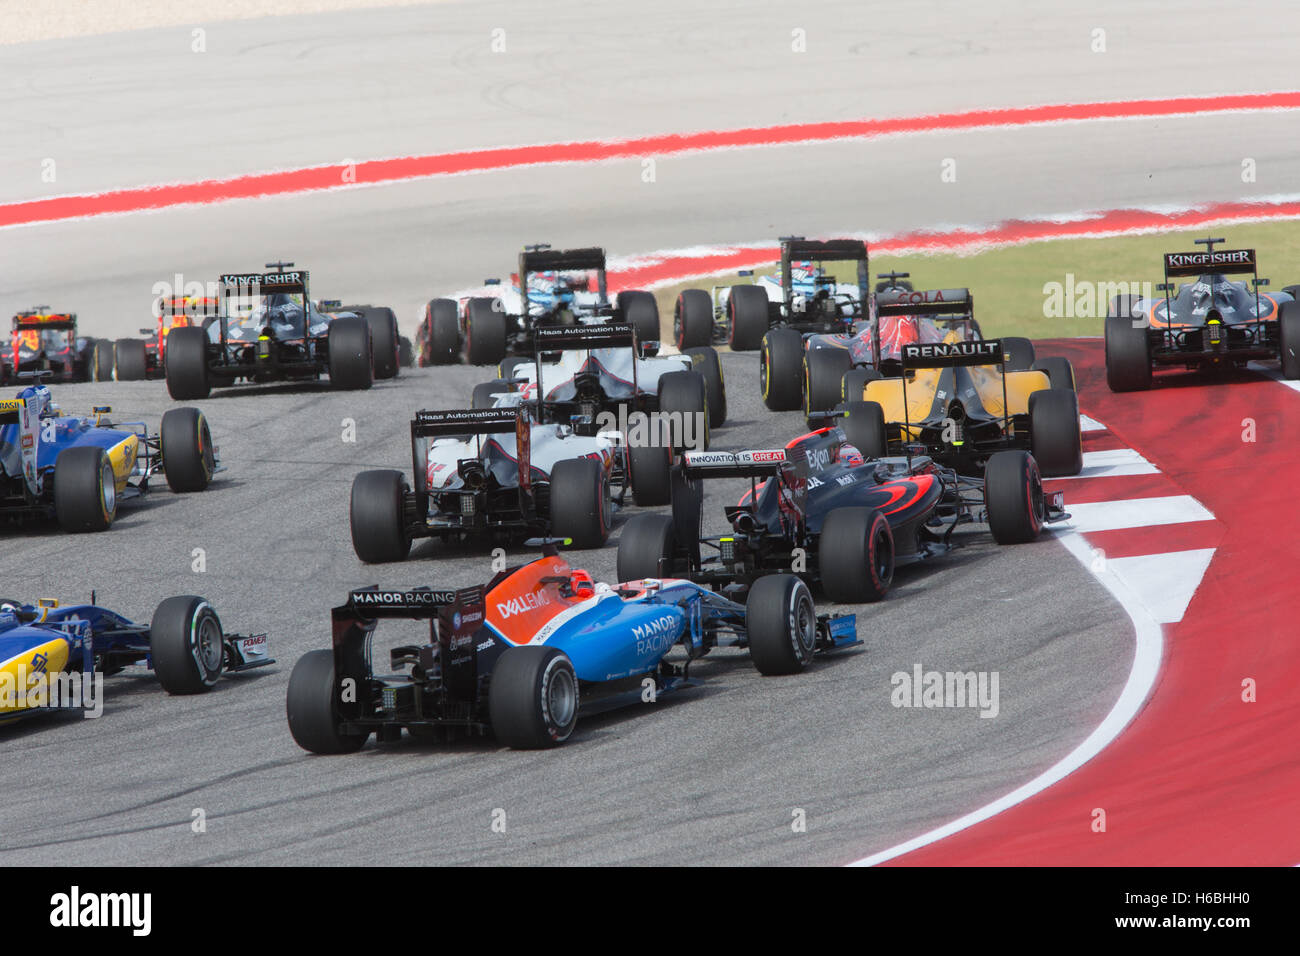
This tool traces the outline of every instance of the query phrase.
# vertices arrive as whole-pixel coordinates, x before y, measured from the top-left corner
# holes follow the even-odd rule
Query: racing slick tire
[[[370,325],[364,318],[340,317],[330,323],[328,333],[328,357],[330,382],[336,387],[349,390],[363,390],[372,387],[375,375]]]
[[[616,308],[626,322],[634,328],[641,354],[646,355],[656,354],[658,350],[657,345],[646,351],[646,343],[659,343],[661,339],[660,320],[657,300],[651,292],[638,290],[626,290],[618,293],[615,300]]]
[[[802,391],[804,372],[804,342],[799,332],[788,328],[776,328],[767,333],[761,340],[760,367],[760,386],[764,403],[772,411],[790,411],[799,409],[803,400]]]
[[[671,416],[669,421],[672,428],[671,445],[675,453],[684,450],[707,450],[710,442],[711,424],[709,417],[708,388],[704,375],[692,369],[665,373],[658,380],[658,400],[660,413],[667,416],[678,415],[678,420],[673,428]]]
[[[640,507],[651,507],[669,504],[671,500],[671,489],[670,480],[672,460],[672,449],[667,435],[660,435],[650,444],[629,445],[627,449],[629,478],[634,503]]]
[[[1076,391],[1076,382],[1072,366],[1069,360],[1063,357],[1054,356],[1037,359],[1032,365],[1032,370],[1044,372],[1048,377],[1052,389]]]
[[[143,339],[117,339],[114,346],[116,380],[121,381],[133,381],[144,380],[147,376],[147,353]]]
[[[1043,477],[1054,478],[1078,475],[1082,469],[1081,431],[1080,427],[1077,394],[1062,388],[1036,391],[1029,396],[1028,408],[1030,420],[1031,448]]]
[[[473,387],[471,401],[471,409],[487,409],[496,406],[493,394],[510,391],[509,383],[503,379],[497,379],[489,382],[481,383]]]
[[[888,520],[878,509],[867,507],[844,507],[834,509],[825,516],[819,546],[819,569],[823,593],[837,603],[871,603],[884,599],[892,582],[895,562],[894,540]]]
[[[160,430],[160,450],[166,481],[172,492],[183,493],[204,491],[208,486],[215,472],[215,455],[209,426],[203,412],[193,407],[172,408],[163,414]]]
[[[1300,284],[1295,284],[1282,287],[1281,291],[1290,295],[1291,295],[1293,300],[1300,301]]]
[[[405,336],[399,336],[399,365],[403,368],[410,368],[415,366],[414,346],[411,339]]]
[[[113,380],[115,364],[114,343],[104,340],[100,340],[95,344],[92,356],[92,370],[93,380],[97,382],[107,382]]]
[[[1020,337],[1003,337],[1002,342],[1006,358],[1005,367],[1007,371],[1022,371],[1029,370],[1035,362],[1035,351],[1032,343],[1028,338]]]
[[[724,377],[717,351],[710,346],[686,349],[685,354],[691,356],[694,370],[699,372],[705,377],[710,427],[717,427],[725,422],[727,415],[727,407]]]
[[[154,611],[150,631],[150,645],[153,668],[161,686],[169,695],[186,695],[206,692],[217,683],[222,673],[225,655],[222,627],[217,614],[203,597],[189,595],[167,598]]]
[[[336,707],[341,689],[335,675],[334,654],[331,649],[316,649],[307,652],[296,663],[291,673],[286,696],[286,715],[292,737],[299,746],[312,753],[331,755],[357,752],[366,742],[370,733],[341,733]]]
[[[1300,378],[1300,301],[1281,304],[1278,321],[1280,370],[1284,379],[1292,380]]]
[[[409,556],[411,541],[405,522],[405,500],[408,488],[402,473],[394,470],[373,470],[359,473],[354,480],[351,491],[349,514],[352,541],[355,553],[364,563],[385,563],[403,561]]]
[[[1105,324],[1105,355],[1107,383],[1112,392],[1136,391],[1150,389],[1152,382],[1152,372],[1150,343],[1145,326],[1134,327],[1132,318],[1121,315],[1107,316]]]
[[[712,345],[714,318],[713,303],[708,293],[699,289],[687,289],[680,293],[675,303],[673,325],[674,339],[678,349],[683,352],[688,349]]]
[[[846,403],[844,415],[839,423],[849,444],[857,448],[865,459],[885,458],[888,448],[887,436],[882,405],[876,402],[859,400]]]
[[[400,336],[396,317],[392,309],[384,307],[376,307],[365,310],[363,316],[370,328],[374,379],[390,379],[399,376],[401,363],[400,352]]]
[[[846,403],[863,400],[866,384],[871,381],[882,379],[883,377],[879,371],[872,367],[854,367],[844,374],[841,384],[841,400]]]
[[[561,744],[572,734],[577,720],[579,701],[579,686],[570,658],[557,648],[540,645],[526,645],[508,648],[500,655],[492,671],[488,704],[490,723],[498,742],[513,749],[540,749]]]
[[[1131,321],[1133,308],[1139,300],[1139,297],[1131,294],[1121,294],[1112,298],[1107,316],[1119,316]]]
[[[616,574],[618,581],[622,582],[671,576],[672,563],[676,548],[675,524],[671,515],[658,513],[633,515],[624,526],[619,539],[616,562]]]
[[[804,351],[804,368],[803,409],[805,416],[815,412],[828,411],[840,403],[843,393],[843,378],[852,369],[852,360],[847,349],[833,348],[810,348]]]
[[[446,299],[433,299],[426,306],[426,321],[428,325],[428,363],[432,365],[456,364],[461,347],[458,308],[456,300]]]
[[[164,361],[164,372],[169,395],[173,400],[184,401],[206,399],[212,391],[207,359],[207,332],[202,328],[190,326],[173,329],[168,335]]]
[[[769,329],[769,300],[765,290],[756,285],[738,285],[730,287],[726,311],[727,321],[728,343],[733,351],[751,351],[760,348]]]
[[[499,300],[487,297],[476,297],[468,300],[466,311],[466,361],[473,365],[495,365],[506,356],[507,319]]]
[[[63,530],[69,532],[90,532],[107,530],[115,518],[117,506],[116,478],[110,461],[104,450],[97,446],[73,446],[62,451],[57,457],[54,474],[54,504],[57,521]]]
[[[534,358],[527,356],[505,356],[498,365],[498,372],[499,378],[508,381],[518,377],[523,377],[518,370],[523,366],[531,366],[534,362]]]
[[[589,458],[561,460],[551,470],[551,487],[561,492],[550,497],[550,514],[552,535],[571,539],[573,547],[583,549],[598,548],[604,544],[609,534],[612,520],[612,499],[610,494],[608,473],[598,460]]]
[[[816,613],[809,587],[795,575],[778,574],[764,576],[755,581],[749,592],[746,603],[746,627],[751,659],[758,671],[765,676],[787,675],[801,672],[815,654],[817,635]]]
[[[1039,469],[1033,455],[1023,450],[1008,450],[995,453],[988,460],[985,472],[985,503],[988,523],[995,541],[1001,545],[1028,543],[1037,538],[1045,520],[1046,510]]]

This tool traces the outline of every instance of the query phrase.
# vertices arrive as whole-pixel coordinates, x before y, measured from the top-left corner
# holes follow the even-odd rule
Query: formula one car
[[[809,583],[819,583],[826,597],[845,604],[882,600],[891,585],[895,566],[927,559],[950,549],[952,533],[958,525],[985,520],[1000,545],[1034,541],[1044,524],[1067,519],[1061,493],[1044,494],[1037,463],[1027,451],[1004,451],[990,457],[984,480],[965,478],[922,455],[866,460],[840,427],[825,427],[794,440],[786,448],[728,452],[688,452],[673,470],[672,514],[639,514],[628,521],[620,535],[617,564],[619,578],[683,577],[739,600],[769,574],[797,574]],[[736,505],[724,509],[732,532],[708,538],[702,534],[703,480],[747,478],[751,487]]]
[[[214,609],[204,598],[190,595],[168,598],[157,607],[149,624],[136,623],[97,604],[93,592],[90,603],[61,606],[57,600],[41,599],[34,604],[0,598],[0,725],[49,709],[97,709],[103,705],[92,682],[140,662],[154,671],[164,691],[172,695],[201,693],[213,688],[223,673],[238,672],[272,664],[266,634],[243,635],[225,632]]]
[[[362,317],[372,324],[390,324],[396,336],[398,354],[393,376],[400,374],[400,368],[410,368],[416,366],[414,345],[411,339],[397,331],[396,317],[391,308],[368,304],[344,305],[342,300],[332,299],[323,299],[316,302],[318,311],[330,315],[352,314]],[[376,373],[376,377],[385,377]]]
[[[882,369],[888,371],[888,360],[882,357],[882,349],[899,335],[899,327],[907,318],[882,307],[881,302],[914,302],[934,299],[932,307],[950,310],[956,313],[969,313],[969,295],[964,289],[965,302],[954,301],[958,290],[913,291],[905,273],[883,273],[868,304],[867,313],[852,324],[832,333],[803,332],[791,327],[773,328],[762,339],[760,359],[760,386],[764,403],[770,410],[785,411],[803,407],[805,415],[835,407],[842,399],[845,380],[854,383],[859,390],[868,377],[881,377]]]
[[[6,381],[16,380],[24,372],[44,371],[49,378],[63,382],[82,382],[90,380],[97,339],[77,335],[77,315],[73,313],[50,313],[48,305],[17,313],[13,318],[10,355],[4,365]]]
[[[16,521],[29,518],[55,518],[66,532],[104,531],[114,522],[119,503],[150,492],[152,478],[162,475],[173,492],[197,492],[206,489],[220,467],[206,418],[197,408],[174,408],[164,414],[159,433],[151,434],[144,423],[113,424],[109,420],[110,406],[95,406],[92,418],[64,415],[52,401],[49,389],[38,383],[20,391],[16,398],[0,400],[0,517]]]
[[[665,494],[671,451],[666,445],[641,444],[633,448],[610,433],[582,434],[571,425],[536,422],[533,405],[521,404],[483,409],[418,412],[411,424],[414,491],[400,471],[378,470],[357,474],[351,491],[350,520],[353,548],[361,561],[376,563],[406,560],[413,538],[508,540],[548,534],[569,538],[578,548],[600,547],[609,535],[614,507],[623,503],[629,489],[638,504],[647,504],[648,494]]]
[[[725,384],[717,352],[711,347],[695,348],[682,355],[644,357],[633,326],[611,322],[592,325],[538,328],[533,332],[533,357],[507,357],[498,368],[500,378],[474,387],[473,406],[480,407],[536,400],[538,421],[571,424],[581,433],[596,433],[602,420],[621,423],[618,430],[627,433],[627,423],[639,414],[662,420],[670,430],[673,447],[708,447],[712,427],[724,423],[727,412]]]
[[[868,458],[900,454],[905,445],[919,443],[932,459],[965,475],[980,475],[991,454],[1012,448],[1032,451],[1045,478],[1076,475],[1082,470],[1082,444],[1073,370],[1068,360],[1058,357],[1036,359],[1031,341],[1019,338],[983,340],[972,317],[959,315],[948,320],[946,331],[923,319],[914,319],[916,332],[894,336],[894,346],[900,346],[895,366],[892,349],[882,352],[882,370],[901,372],[896,378],[865,376],[865,380],[845,378],[847,388],[862,383],[861,392],[844,405],[853,444]],[[893,307],[919,317],[939,304],[902,302],[877,308],[886,311]]]
[[[96,381],[127,381],[152,379],[164,376],[166,343],[169,334],[173,329],[192,326],[202,327],[208,319],[218,315],[218,299],[214,297],[181,295],[160,297],[156,305],[156,328],[140,328],[139,334],[145,338],[119,338],[114,343],[104,339],[96,344],[94,356],[95,377]]]
[[[390,378],[398,373],[399,345],[396,320],[391,310],[371,310],[366,317],[345,313],[326,313],[319,310],[309,296],[309,272],[288,270],[294,263],[278,262],[266,264],[277,271],[264,274],[229,274],[221,276],[218,314],[206,320],[203,328],[177,328],[170,333],[163,366],[170,395],[177,400],[205,399],[213,386],[226,386],[241,382],[312,381],[328,374],[332,386],[348,389],[368,389],[375,378]]]
[[[290,677],[286,709],[290,732],[301,748],[321,755],[358,751],[373,732],[382,741],[398,740],[404,727],[419,738],[493,732],[499,743],[517,749],[560,745],[572,735],[579,715],[655,698],[690,684],[689,662],[721,646],[747,647],[757,669],[766,676],[800,672],[814,655],[858,645],[854,616],[818,615],[806,584],[791,575],[772,576],[754,587],[743,605],[685,581],[656,579],[609,586],[570,566],[551,551],[541,558],[498,574],[484,586],[456,590],[425,587],[397,590],[374,587],[352,591],[346,603],[332,610],[333,648],[310,651],[297,662]],[[391,650],[391,674],[376,673],[371,662],[371,638],[381,617],[429,620],[428,641]],[[687,653],[685,665],[673,665],[664,659],[678,643]]]
[[[810,241],[800,237],[782,237],[778,291],[773,280],[766,277],[751,285],[734,285],[725,290],[715,289],[712,298],[701,289],[687,290],[680,295],[674,309],[674,337],[680,349],[701,346],[724,339],[734,351],[758,349],[770,328],[788,327],[799,332],[841,332],[860,319],[868,296],[868,252],[866,243],[859,240]],[[856,262],[857,283],[839,283],[823,269],[825,263]]]
[[[546,244],[530,245],[520,254],[518,272],[512,276],[513,287],[502,288],[499,280],[489,279],[484,285],[495,294],[468,296],[463,302],[442,298],[429,301],[416,339],[419,365],[455,364],[463,352],[466,363],[476,365],[495,365],[508,355],[530,355],[533,329],[613,321],[633,325],[642,351],[653,355],[659,348],[659,312],[653,293],[637,290],[620,291],[611,305],[607,294],[606,255],[602,248],[553,250]]]
[[[1154,366],[1182,366],[1189,370],[1243,369],[1250,360],[1278,358],[1284,379],[1300,379],[1300,285],[1287,286],[1279,293],[1260,293],[1269,280],[1258,277],[1255,249],[1215,250],[1222,238],[1195,239],[1206,251],[1168,253],[1164,255],[1165,281],[1158,286],[1164,297],[1151,299],[1130,295],[1119,295],[1111,302],[1105,325],[1105,349],[1108,386],[1115,392],[1149,389]],[[1253,276],[1250,283],[1228,280],[1232,274]],[[1195,281],[1175,286],[1170,279],[1195,276]]]

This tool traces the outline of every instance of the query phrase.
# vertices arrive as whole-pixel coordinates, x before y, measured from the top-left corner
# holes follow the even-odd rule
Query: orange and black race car
[[[21,373],[38,371],[47,372],[46,381],[76,382],[90,380],[96,339],[78,336],[76,313],[51,313],[48,306],[42,305],[15,315],[13,319],[11,345],[2,367],[6,380],[15,379]]]
[[[1260,292],[1270,281],[1259,278],[1255,249],[1215,250],[1225,240],[1219,237],[1194,240],[1204,251],[1166,253],[1164,257],[1165,281],[1157,287],[1163,297],[1119,295],[1112,300],[1105,323],[1105,351],[1108,386],[1116,392],[1150,389],[1154,367],[1163,366],[1205,371],[1246,367],[1248,361],[1278,359],[1285,379],[1300,377],[1300,285],[1290,285],[1275,293]],[[1230,275],[1251,275],[1251,282],[1230,280]],[[1176,277],[1195,279],[1174,286]]]

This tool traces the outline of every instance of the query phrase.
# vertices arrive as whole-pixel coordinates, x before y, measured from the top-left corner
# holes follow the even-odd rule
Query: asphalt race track
[[[221,391],[202,404],[226,469],[208,492],[182,498],[165,490],[121,515],[108,534],[70,537],[51,527],[3,531],[0,569],[7,595],[86,598],[144,619],[169,594],[204,594],[230,629],[268,631],[278,666],[231,679],[201,698],[167,698],[148,674],[110,678],[104,718],[41,717],[0,733],[11,772],[0,796],[0,864],[376,863],[841,863],[891,847],[1001,796],[1067,755],[1110,711],[1134,659],[1130,618],[1080,562],[1049,535],[1033,545],[999,549],[978,527],[962,535],[959,552],[901,574],[884,604],[857,609],[864,646],[788,679],[761,679],[742,653],[717,651],[692,670],[704,685],[657,703],[582,722],[568,746],[541,754],[503,751],[490,741],[432,746],[406,740],[343,758],[308,757],[288,737],[283,696],[293,661],[329,641],[329,608],[358,584],[472,584],[489,576],[490,555],[421,544],[409,564],[367,569],[352,554],[347,525],[348,486],[362,468],[410,466],[408,420],[415,409],[463,406],[485,369],[412,370],[363,394],[313,388]],[[191,53],[189,28],[1,47],[0,201],[455,149],[1016,105],[1218,93],[1227,81],[1202,65],[1251,55],[1251,91],[1288,87],[1297,11],[1263,2],[1253,32],[1169,31],[1163,4],[1101,4],[1075,15],[1010,5],[911,4],[905,23],[850,3],[827,4],[814,23],[785,4],[751,4],[742,20],[697,3],[622,6],[454,4],[211,24],[204,55]],[[509,271],[520,243],[603,244],[617,256],[694,245],[764,241],[783,233],[891,232],[1131,206],[1235,200],[1280,193],[1300,174],[1291,114],[1256,113],[951,133],[693,154],[662,159],[650,184],[637,160],[537,168],[0,230],[0,315],[41,302],[77,312],[90,334],[127,335],[147,323],[152,285],[177,273],[199,279],[285,257],[312,271],[314,295],[394,305],[408,335],[426,299]],[[723,355],[731,419],[714,436],[718,448],[781,446],[802,429],[799,416],[762,409],[753,355]],[[891,673],[925,669],[999,672],[1000,713],[891,707]],[[171,404],[161,381],[57,387],[55,399],[70,411],[111,403],[116,419],[156,422]],[[577,557],[598,577],[613,579],[615,542]],[[1089,53],[1089,30],[1110,25],[1110,53]],[[1259,160],[1259,182],[1240,182],[1241,156]],[[489,31],[505,24],[507,53],[489,53]],[[794,28],[807,29],[809,53],[789,52]],[[940,183],[940,162],[957,158],[958,182]],[[58,160],[57,183],[39,179],[45,157]],[[791,832],[795,810],[806,810],[807,833]],[[731,490],[708,499],[717,520]],[[494,810],[506,811],[506,833],[492,831]],[[1212,4],[1179,9],[1193,23]],[[190,829],[201,808],[207,832]]]

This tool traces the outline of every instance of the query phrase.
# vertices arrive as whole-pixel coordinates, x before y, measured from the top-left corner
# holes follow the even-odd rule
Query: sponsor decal
[[[476,652],[482,652],[489,649],[494,645],[494,639],[489,638],[476,646]]]
[[[498,612],[503,619],[507,619],[512,616],[536,610],[552,603],[548,594],[543,591],[539,591],[512,598],[504,602],[498,602],[496,606]]]
[[[786,451],[782,449],[775,449],[771,450],[759,450],[738,452],[736,456],[737,460],[742,463],[784,463],[787,459]]]
[[[448,604],[454,602],[455,592],[451,590],[440,590],[421,589],[405,591],[379,591],[361,590],[351,591],[349,602],[356,606],[391,607],[397,608],[434,606]]]
[[[677,618],[671,615],[665,615],[644,624],[632,627],[631,631],[636,643],[637,655],[659,654],[676,640]]]
[[[961,358],[998,358],[1001,353],[1001,344],[995,340],[983,341],[947,343],[910,343],[903,346],[904,360],[919,360]]]
[[[1210,252],[1174,253],[1165,254],[1166,266],[1171,269],[1199,269],[1212,270],[1214,266],[1233,265],[1251,265],[1255,260],[1254,250],[1250,249],[1226,250]]]

